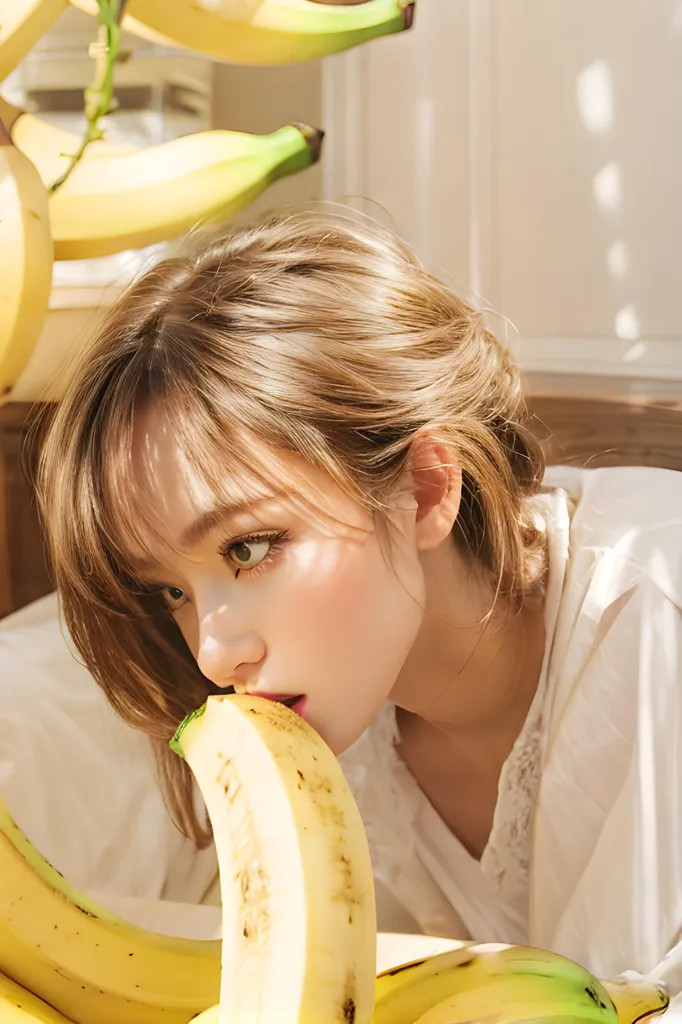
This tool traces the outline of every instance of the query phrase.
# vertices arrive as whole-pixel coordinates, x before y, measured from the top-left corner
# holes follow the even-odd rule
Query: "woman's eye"
[[[166,605],[173,611],[177,611],[185,603],[186,597],[185,592],[179,588],[168,586],[161,588],[161,594]]]
[[[226,558],[237,568],[236,579],[242,571],[250,573],[255,577],[273,563],[288,541],[289,537],[288,531],[279,531],[266,535],[257,535],[244,537],[239,541],[225,542],[218,551],[221,557]],[[167,585],[154,587],[154,592],[160,595],[166,607],[175,614],[189,599],[185,591],[177,587]]]
[[[236,579],[242,571],[250,574],[254,577],[274,563],[288,542],[289,538],[289,531],[283,530],[270,533],[246,536],[237,541],[227,542],[221,547],[219,553],[237,567]]]
[[[235,543],[231,544],[226,554],[239,569],[249,570],[255,568],[266,558],[273,543],[272,538],[264,537],[262,538],[244,539]]]

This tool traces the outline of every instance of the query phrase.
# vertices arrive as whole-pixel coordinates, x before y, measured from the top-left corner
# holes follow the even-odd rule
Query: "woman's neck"
[[[480,574],[472,573],[458,558],[447,558],[425,564],[427,587],[427,612],[421,629],[391,695],[398,707],[397,720],[400,736],[397,751],[444,823],[472,855],[479,859],[488,841],[497,803],[500,774],[528,715],[539,681],[546,643],[543,602],[539,597],[527,602],[517,614],[499,599],[491,615],[487,615],[494,603],[494,592],[484,584]]]
[[[537,688],[545,649],[544,603],[539,596],[527,601],[519,612],[514,611],[502,597],[495,600],[494,587],[452,546],[427,553],[424,562],[426,586],[426,607],[421,629],[392,691],[391,698],[399,708],[455,739],[478,739],[517,735],[525,719]]]

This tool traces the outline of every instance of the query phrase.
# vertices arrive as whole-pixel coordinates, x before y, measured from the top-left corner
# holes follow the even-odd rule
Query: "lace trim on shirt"
[[[532,843],[532,825],[541,777],[542,751],[546,721],[547,666],[548,654],[546,650],[538,686],[521,731],[502,769],[498,785],[498,795],[491,832],[480,862],[481,870],[497,888],[501,901],[518,905],[520,900],[525,903],[529,889]],[[552,505],[561,500],[558,495],[546,494],[537,499],[535,508],[536,524],[547,536],[548,573],[547,587],[549,591],[552,560],[552,546],[563,543],[560,536],[552,537],[547,520]],[[567,497],[564,491],[560,493],[565,502]]]
[[[543,731],[543,710],[540,704],[534,714],[530,713],[509,757],[502,770],[498,788],[498,798],[491,832],[480,862],[482,872],[492,880],[504,901],[514,901],[528,893],[531,853],[531,830],[540,779],[540,768]]]

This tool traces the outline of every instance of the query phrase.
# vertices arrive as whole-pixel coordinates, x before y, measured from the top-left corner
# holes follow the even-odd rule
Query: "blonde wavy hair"
[[[105,324],[81,360],[47,430],[39,464],[38,491],[53,570],[67,627],[86,665],[120,716],[152,737],[168,809],[179,828],[200,846],[210,843],[210,826],[194,803],[192,779],[185,764],[167,748],[179,722],[215,689],[199,670],[170,614],[157,606],[136,574],[135,560],[154,526],[135,492],[131,462],[133,420],[142,402],[161,401],[171,411],[183,449],[218,498],[231,482],[249,479],[272,489],[274,468],[262,463],[262,449],[294,453],[327,472],[381,524],[418,432],[432,427],[453,444],[463,475],[463,494],[453,540],[489,574],[496,593],[517,608],[542,577],[542,538],[534,524],[531,497],[538,491],[544,467],[540,446],[527,425],[518,369],[506,348],[486,329],[483,315],[422,268],[411,249],[385,227],[355,215],[305,210],[271,214],[255,225],[194,234],[179,251],[145,273],[107,314]],[[315,504],[298,496],[314,516]]]

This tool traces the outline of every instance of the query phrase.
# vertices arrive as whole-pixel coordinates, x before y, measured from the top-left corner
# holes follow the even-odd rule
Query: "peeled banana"
[[[0,803],[0,970],[76,1024],[182,1024],[218,999],[220,979],[220,942],[172,938],[140,929],[104,910],[77,891],[39,854]]]
[[[55,1009],[21,986],[17,984],[5,975],[0,973],[0,1024],[74,1024]]]
[[[0,0],[0,82],[8,76],[57,19],[68,6],[68,0]]]
[[[414,13],[414,0],[372,0],[351,4],[331,4],[314,0],[167,0],[128,0],[122,24],[123,29],[163,44],[180,46],[219,60],[237,64],[278,65],[308,61],[350,48],[377,37],[397,32],[410,27]],[[73,5],[92,14],[97,13],[97,0],[71,0]]]
[[[250,204],[272,181],[305,168],[319,159],[323,132],[305,125],[291,124],[265,135],[216,130],[186,136],[130,153],[105,155],[79,163],[62,187],[50,197],[50,218],[56,259],[67,260],[102,256],[170,239],[214,217],[226,218]]]
[[[199,785],[211,819],[219,863],[223,912],[222,976],[219,1014],[211,1019],[223,1024],[368,1024],[372,1016],[376,965],[376,918],[373,876],[367,840],[360,814],[336,757],[310,725],[286,706],[260,697],[228,695],[209,697],[204,707],[185,721],[174,738],[173,747],[185,757]]]
[[[0,404],[7,399],[31,356],[39,339],[48,309],[52,278],[53,246],[50,230],[47,193],[37,172],[27,157],[16,148],[0,119]]]

